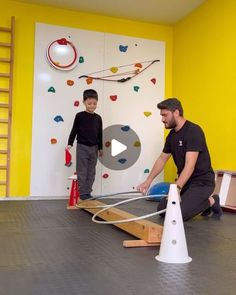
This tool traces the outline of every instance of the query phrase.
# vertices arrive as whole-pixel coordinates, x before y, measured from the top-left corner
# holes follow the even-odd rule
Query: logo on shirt
[[[183,141],[181,140],[179,140],[179,146],[183,146]]]

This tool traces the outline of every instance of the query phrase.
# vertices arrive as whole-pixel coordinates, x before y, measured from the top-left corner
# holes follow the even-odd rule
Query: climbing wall
[[[141,148],[140,158],[129,169],[117,170],[110,169],[98,162],[96,178],[94,185],[94,194],[102,194],[120,191],[131,190],[147,176],[157,156],[161,152],[163,144],[163,126],[156,106],[158,102],[164,99],[164,88],[165,48],[164,43],[157,41],[69,28],[37,23],[35,33],[35,61],[33,111],[31,170],[31,196],[43,198],[48,197],[54,198],[68,195],[70,183],[67,178],[75,172],[75,144],[72,150],[72,165],[65,165],[65,149],[74,118],[77,112],[83,111],[82,94],[85,89],[92,88],[98,92],[99,100],[96,112],[102,116],[104,128],[117,124],[127,126],[136,132],[140,140]],[[162,180],[162,174],[156,180]],[[106,145],[103,150],[106,152]]]

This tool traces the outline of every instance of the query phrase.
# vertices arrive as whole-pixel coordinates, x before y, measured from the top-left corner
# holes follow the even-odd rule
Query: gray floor
[[[223,220],[219,221],[210,219],[197,218],[185,224],[189,254],[193,259],[192,263],[176,265],[157,262],[154,258],[158,253],[159,249],[155,247],[125,249],[122,245],[123,240],[133,238],[129,235],[111,225],[101,225],[93,223],[89,213],[78,210],[66,210],[66,203],[63,199],[55,201],[13,201],[0,203],[0,295],[92,295],[163,295],[187,295],[193,294],[236,295],[236,215],[225,212]],[[156,203],[143,200],[129,205],[129,211],[138,215],[153,212],[156,208]],[[151,219],[161,223],[160,218],[156,217]]]

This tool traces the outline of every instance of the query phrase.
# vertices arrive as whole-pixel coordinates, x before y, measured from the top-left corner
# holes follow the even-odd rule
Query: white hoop
[[[123,197],[116,197],[116,196],[125,194],[140,193],[139,191],[131,191],[127,192],[123,192],[111,194],[103,195],[91,198],[84,200],[83,200],[78,204],[74,205],[78,208],[81,209],[95,209],[104,208],[108,208],[113,205],[108,204],[104,205],[90,206],[80,206],[85,202],[86,202],[99,199],[111,199],[116,198],[114,199],[125,198]],[[147,195],[142,197],[147,199],[147,201],[150,197],[150,199],[154,197],[166,197],[169,195],[163,194],[158,194],[154,195]],[[135,200],[138,198],[128,198],[128,200]]]
[[[105,204],[107,205],[90,206],[82,207],[81,204],[83,204],[85,202],[91,201],[99,199],[107,199],[114,198],[116,199],[120,197],[116,197],[116,196],[128,194],[140,194],[140,192],[138,191],[127,191],[125,192],[120,192],[111,194],[103,195],[98,196],[94,197],[84,200],[83,200],[78,204],[74,205],[78,208],[81,209],[92,209],[103,208],[107,208],[112,205]],[[128,198],[129,199],[134,199],[132,198]],[[127,196],[126,198],[127,200]]]
[[[109,209],[117,206],[123,204],[127,203],[141,199],[147,198],[147,196],[140,196],[142,197],[132,198],[133,199],[129,198],[128,200],[121,201],[111,205],[107,205],[107,207],[100,210],[96,213],[93,215],[92,220],[93,222],[101,224],[117,224],[130,222],[140,220],[157,215],[161,214],[167,211],[164,208],[163,210],[148,214],[138,217],[131,218],[127,219],[111,221],[104,221],[96,220],[96,217],[103,212]]]

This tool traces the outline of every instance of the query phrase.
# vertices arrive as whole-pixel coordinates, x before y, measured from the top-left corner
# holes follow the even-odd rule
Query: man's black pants
[[[207,186],[201,183],[197,184],[192,184],[188,186],[183,188],[180,193],[180,195],[181,199],[180,204],[183,220],[186,221],[199,214],[208,208],[209,208],[210,204],[208,199],[212,194],[214,190],[214,186]],[[157,211],[159,211],[165,209],[167,205],[167,198],[162,198],[159,204],[158,203]],[[165,214],[160,215],[164,217]]]

